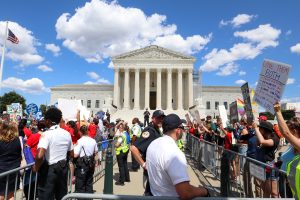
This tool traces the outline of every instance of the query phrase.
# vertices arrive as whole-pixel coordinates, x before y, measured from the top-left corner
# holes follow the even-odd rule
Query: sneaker
[[[124,186],[124,183],[122,182],[117,181],[116,183],[115,181],[115,185]]]

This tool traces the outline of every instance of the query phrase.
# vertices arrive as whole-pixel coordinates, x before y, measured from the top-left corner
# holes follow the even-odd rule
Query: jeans
[[[126,181],[130,181],[129,170],[128,171],[127,159],[129,151],[128,151],[125,153],[123,153],[122,150],[118,156],[117,154],[117,161],[119,169],[119,173],[120,177],[119,178],[119,182],[124,183]]]

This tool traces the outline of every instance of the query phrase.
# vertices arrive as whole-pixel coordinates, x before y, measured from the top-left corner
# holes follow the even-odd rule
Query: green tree
[[[1,112],[6,111],[6,105],[9,105],[13,103],[19,103],[21,104],[23,109],[27,108],[26,107],[26,99],[22,96],[14,91],[6,93],[1,97],[0,98],[0,113],[3,113]]]
[[[40,109],[44,117],[45,111],[46,113],[47,106],[43,104],[41,104],[39,109]]]
[[[285,120],[289,120],[295,116],[295,110],[282,110],[282,114]]]

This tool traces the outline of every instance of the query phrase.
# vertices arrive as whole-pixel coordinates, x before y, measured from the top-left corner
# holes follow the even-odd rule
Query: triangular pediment
[[[177,60],[192,60],[196,59],[194,57],[185,55],[178,52],[173,51],[165,48],[154,45],[152,45],[147,47],[139,49],[113,57],[113,60],[160,60],[170,60],[168,59]]]

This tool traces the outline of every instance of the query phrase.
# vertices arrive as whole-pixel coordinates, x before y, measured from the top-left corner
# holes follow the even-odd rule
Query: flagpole
[[[0,94],[1,96],[2,81],[3,70],[4,64],[4,60],[5,54],[6,44],[8,33],[8,21],[6,21],[6,27],[4,37],[4,44],[2,50],[1,64],[0,69]]]

